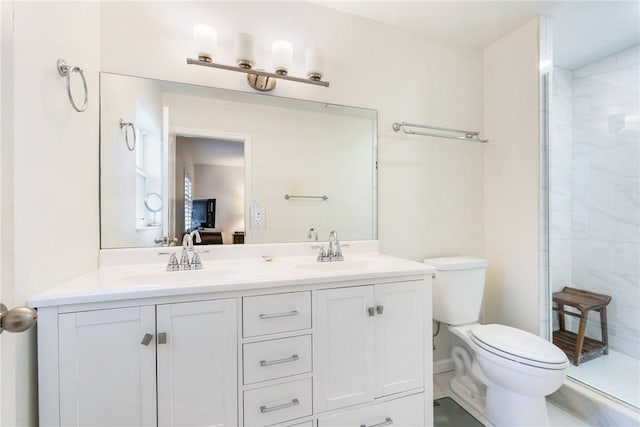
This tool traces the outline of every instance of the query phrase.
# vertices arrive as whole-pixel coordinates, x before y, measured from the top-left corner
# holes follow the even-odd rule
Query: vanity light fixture
[[[196,25],[193,32],[194,42],[198,58],[187,58],[187,64],[196,65],[238,72],[246,73],[248,84],[253,88],[260,91],[269,91],[275,88],[277,79],[286,80],[328,87],[330,82],[322,81],[324,70],[324,55],[321,49],[315,48],[307,50],[305,57],[305,67],[307,78],[294,77],[288,74],[293,62],[293,49],[290,42],[282,40],[275,41],[272,46],[274,73],[254,68],[256,60],[256,50],[254,38],[250,33],[237,33],[235,40],[234,61],[236,65],[227,65],[214,62],[214,55],[217,48],[217,32],[211,27],[204,25]]]

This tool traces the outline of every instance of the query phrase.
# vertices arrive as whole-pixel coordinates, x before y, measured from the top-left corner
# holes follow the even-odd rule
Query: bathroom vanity
[[[102,251],[101,268],[61,285],[29,302],[38,309],[38,352],[40,423],[46,426],[116,425],[319,426],[422,426],[432,423],[431,266],[377,254],[377,242],[352,242],[345,252],[345,261],[318,263],[310,244],[258,245],[212,248],[201,254],[204,270],[165,272],[166,255],[158,256],[159,249]]]

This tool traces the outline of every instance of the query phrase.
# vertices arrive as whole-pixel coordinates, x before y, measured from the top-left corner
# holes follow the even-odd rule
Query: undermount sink
[[[343,261],[319,262],[313,262],[298,264],[294,267],[300,269],[316,271],[341,271],[356,270],[371,267],[372,263],[367,260],[354,260],[352,261],[347,260]]]
[[[216,280],[237,274],[238,270],[228,269],[206,269],[202,270],[190,270],[170,272],[135,273],[116,280],[121,283],[130,283],[137,286],[170,285],[191,285],[210,284]]]

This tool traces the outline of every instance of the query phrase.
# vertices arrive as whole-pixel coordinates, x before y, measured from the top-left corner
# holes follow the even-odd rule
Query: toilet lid
[[[567,357],[563,351],[551,343],[531,333],[512,327],[496,324],[478,325],[471,329],[471,339],[479,346],[499,356],[522,363],[549,369],[563,369],[568,363]]]

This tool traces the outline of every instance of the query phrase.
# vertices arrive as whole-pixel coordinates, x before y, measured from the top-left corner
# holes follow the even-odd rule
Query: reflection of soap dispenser
[[[252,222],[255,226],[256,229],[264,228],[264,210],[260,203],[258,201],[254,201],[252,205]]]

